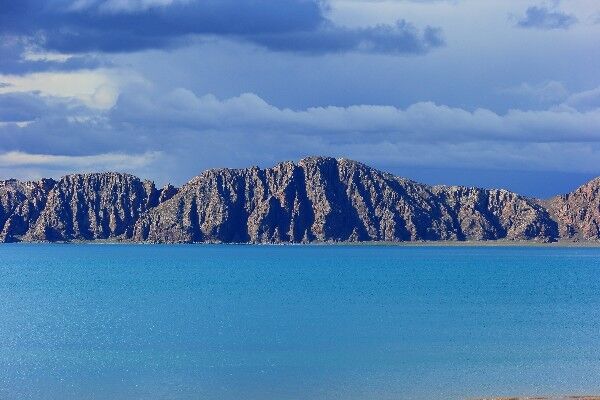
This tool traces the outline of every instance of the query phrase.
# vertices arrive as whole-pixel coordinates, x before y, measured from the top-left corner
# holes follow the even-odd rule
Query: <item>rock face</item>
[[[556,239],[558,234],[557,223],[551,220],[547,211],[533,201],[506,191],[444,186],[431,187],[383,173],[353,161],[328,158],[305,158],[297,164],[289,162],[267,169],[254,168],[238,170],[223,169],[207,171],[184,186],[176,196],[144,215],[137,223],[134,232],[134,240],[158,242],[248,242],[263,243],[329,241],[381,241],[526,239],[545,241]]]
[[[0,242],[11,242],[18,241],[28,231],[38,218],[45,206],[48,194],[56,182],[50,179],[44,179],[37,181],[21,182],[14,180],[0,181]]]
[[[82,174],[65,176],[55,184],[48,195],[45,207],[37,220],[25,236],[24,240],[41,241],[54,241],[87,240],[130,237],[134,224],[144,212],[157,205],[161,194],[150,181],[141,181],[132,175],[113,173],[98,173],[96,174]]]
[[[203,242],[296,243],[303,242],[457,240],[530,240],[546,242],[563,238],[571,240],[598,240],[600,236],[600,177],[570,194],[544,201],[527,198],[505,190],[492,190],[455,186],[429,186],[379,171],[354,161],[322,157],[310,157],[297,162],[284,162],[272,168],[224,169],[208,170],[178,189],[170,185],[158,190],[154,184],[126,174],[108,173],[68,175],[57,181],[47,179],[34,182],[0,181],[0,241],[37,241],[110,240],[189,243]]]
[[[596,240],[600,239],[600,177],[599,177],[580,187],[571,193],[556,197],[549,200],[545,204],[554,218],[558,223],[561,237],[576,240]]]

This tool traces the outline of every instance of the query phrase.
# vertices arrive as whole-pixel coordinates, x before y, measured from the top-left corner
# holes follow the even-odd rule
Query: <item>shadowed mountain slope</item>
[[[593,180],[570,194],[543,201],[524,197],[509,191],[456,186],[429,186],[382,172],[351,160],[322,157],[308,157],[297,162],[283,162],[271,168],[215,169],[206,171],[178,189],[170,185],[158,190],[151,181],[143,181],[131,175],[115,173],[78,174],[66,176],[57,181],[47,179],[34,182],[0,181],[0,240],[5,242],[18,241],[42,241],[107,240],[190,243],[197,242],[289,243],[379,241],[508,240],[530,240],[545,242],[559,240],[599,240],[600,179]]]
[[[599,177],[581,186],[571,193],[555,197],[544,203],[550,212],[552,216],[558,223],[560,236],[564,238],[579,240],[598,240],[600,237],[600,177]]]
[[[459,240],[530,239],[542,241],[554,240],[558,234],[557,224],[549,216],[548,212],[534,201],[503,190],[487,190],[472,188],[438,186],[432,187],[387,174],[350,160],[315,157],[303,159],[297,164],[287,162],[268,169],[253,168],[236,170],[226,169],[207,171],[186,184],[176,196],[145,214],[137,223],[134,232],[134,240],[161,242],[274,242]]]
[[[44,179],[37,181],[32,181],[22,182],[13,179],[5,181],[0,181],[0,242],[11,242],[18,241],[31,227],[37,220],[40,214],[44,208],[50,191],[56,182],[50,179]]]
[[[24,236],[24,240],[39,241],[59,241],[121,238],[125,239],[130,237],[135,223],[144,212],[158,205],[161,198],[161,191],[157,190],[151,181],[143,181],[131,175],[117,173],[72,174],[64,177],[54,184],[47,197],[45,207],[35,222]]]

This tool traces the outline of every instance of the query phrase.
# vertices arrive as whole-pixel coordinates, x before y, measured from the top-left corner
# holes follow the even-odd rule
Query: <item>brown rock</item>
[[[12,242],[19,241],[37,219],[45,206],[48,194],[56,182],[50,179],[42,179],[38,181],[21,182],[13,179],[12,180],[0,181],[0,242]]]
[[[583,185],[571,193],[555,197],[545,202],[544,202],[554,219],[559,223],[560,237],[577,240],[600,240],[600,177],[599,177]]]
[[[131,236],[133,226],[139,217],[147,210],[158,204],[159,193],[151,181],[141,181],[136,177],[130,175],[117,173],[71,174],[61,178],[49,193],[44,210],[25,236],[25,240],[40,241],[58,241],[126,238]]]
[[[298,164],[287,162],[263,170],[256,167],[236,170],[226,169],[206,171],[183,187],[177,195],[144,215],[137,223],[134,232],[134,240],[158,242],[254,242],[263,243],[327,241],[379,241],[533,239],[541,241],[551,241],[557,239],[557,225],[550,218],[546,210],[534,201],[504,190],[487,190],[472,188],[438,186],[432,187],[390,175],[349,160],[318,157],[302,159]]]
[[[57,181],[47,179],[33,182],[0,181],[0,241],[60,241],[104,239],[161,242],[238,242],[261,243],[352,242],[362,241],[517,240],[553,241],[562,238],[570,240],[598,240],[600,235],[600,177],[569,194],[544,201],[527,198],[505,190],[493,190],[456,186],[429,186],[379,171],[354,161],[322,157],[308,157],[296,163],[284,162],[271,168],[219,169],[206,171],[178,189],[169,184],[158,191],[153,183],[126,174],[108,173],[68,175]]]

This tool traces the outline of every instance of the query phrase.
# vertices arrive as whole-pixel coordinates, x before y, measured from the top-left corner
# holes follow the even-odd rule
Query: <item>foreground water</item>
[[[573,394],[600,393],[600,248],[567,248],[267,246],[0,245],[0,399],[446,399],[519,394]]]

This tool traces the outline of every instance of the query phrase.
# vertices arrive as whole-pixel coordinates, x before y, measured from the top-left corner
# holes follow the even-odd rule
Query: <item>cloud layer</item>
[[[444,168],[466,168],[476,175],[483,169],[542,171],[599,174],[600,79],[596,68],[600,47],[594,40],[600,26],[592,22],[600,8],[588,0],[556,1],[525,5],[521,2],[441,1],[223,0],[0,0],[0,176],[24,178],[92,170],[117,169],[159,180],[173,179],[180,184],[206,167],[264,165],[314,154],[350,157],[390,170],[439,168],[439,182],[452,181],[453,175]]]
[[[577,18],[574,16],[555,9],[550,9],[545,6],[531,6],[526,11],[524,17],[517,22],[517,26],[524,28],[532,28],[549,30],[556,29],[568,29],[577,22]]]
[[[406,108],[372,105],[358,105],[346,107],[318,107],[296,110],[275,107],[254,94],[249,93],[226,99],[219,99],[211,95],[200,96],[182,88],[160,95],[149,88],[139,87],[121,94],[113,107],[106,111],[88,108],[84,104],[31,93],[12,93],[0,95],[2,109],[0,131],[0,162],[4,166],[13,161],[15,167],[37,165],[71,165],[75,171],[87,166],[105,167],[116,166],[131,172],[158,168],[181,183],[203,168],[220,165],[245,165],[258,161],[269,163],[285,158],[295,159],[310,154],[328,154],[354,157],[366,161],[374,160],[392,165],[413,165],[511,168],[591,172],[597,170],[597,160],[600,155],[600,108],[588,106],[597,90],[572,95],[566,102],[541,111],[511,110],[502,115],[487,109],[468,110],[426,102],[416,103]],[[29,121],[25,126],[16,125],[20,121]],[[583,97],[585,106],[578,107]],[[116,164],[111,157],[120,157]]]
[[[0,72],[8,74],[24,74],[37,72],[60,71],[74,71],[84,69],[93,69],[109,65],[107,61],[102,61],[99,57],[86,54],[80,55],[66,55],[47,53],[36,53],[34,50],[38,48],[36,40],[31,38],[7,35],[0,37]]]
[[[422,53],[445,44],[440,29],[427,26],[421,31],[403,19],[392,25],[379,25],[362,28],[349,28],[335,24],[325,16],[326,3],[315,0],[282,0],[274,2],[263,0],[194,0],[181,1],[83,0],[24,0],[17,2],[2,0],[0,4],[0,32],[7,38],[18,38],[25,37],[42,49],[66,53],[105,52],[127,52],[155,48],[167,48],[188,43],[196,37],[204,38],[219,37],[248,42],[276,51],[312,53],[347,52],[365,52],[401,54]],[[90,63],[94,60],[74,58],[70,63],[77,64]],[[4,71],[17,69],[13,62],[0,66]],[[32,70],[39,68],[34,62],[25,68]],[[67,68],[68,64],[50,64]]]
[[[30,154],[22,152],[14,151],[0,154],[0,168],[5,167],[24,167],[41,166],[47,168],[71,168],[75,167],[83,169],[106,169],[137,168],[145,166],[154,161],[159,155],[159,153],[147,153],[139,155],[129,155],[116,153],[112,153],[83,156],[69,156],[38,154]]]

